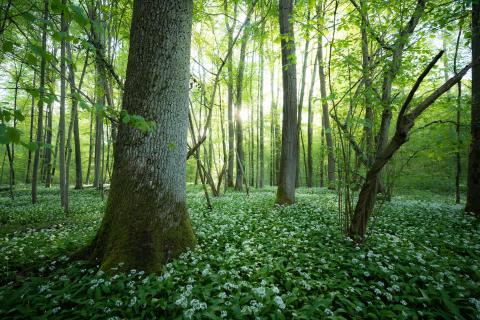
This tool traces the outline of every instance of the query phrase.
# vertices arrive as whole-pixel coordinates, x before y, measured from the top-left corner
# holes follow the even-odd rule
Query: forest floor
[[[90,188],[82,191],[71,190],[71,213],[66,217],[59,208],[58,189],[41,189],[39,195],[40,203],[34,207],[30,203],[30,191],[18,186],[14,202],[3,193],[0,198],[0,319],[56,318],[67,319],[149,319],[200,318],[331,319],[443,318],[480,319],[480,227],[478,221],[463,213],[461,207],[448,203],[449,199],[425,192],[395,197],[391,203],[385,203],[371,221],[369,236],[365,245],[358,247],[340,231],[335,193],[322,189],[298,189],[298,204],[288,207],[274,207],[274,188],[252,191],[250,196],[232,192],[213,200],[214,211],[207,211],[201,190],[191,188],[188,193],[190,213],[199,243],[198,247],[165,266],[163,274],[150,275],[134,270],[127,274],[109,276],[84,262],[70,261],[67,256],[90,240],[99,226],[104,208],[99,192]]]

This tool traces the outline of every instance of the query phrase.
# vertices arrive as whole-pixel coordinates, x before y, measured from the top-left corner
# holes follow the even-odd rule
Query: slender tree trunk
[[[243,122],[241,117],[242,111],[243,82],[244,71],[245,67],[245,60],[247,43],[249,36],[249,27],[250,23],[249,21],[250,17],[247,17],[247,22],[244,29],[242,39],[240,54],[239,63],[236,82],[235,121],[236,132],[235,133],[236,140],[237,166],[236,179],[235,186],[235,190],[240,191],[243,189],[243,168],[245,168],[244,161],[243,136]]]
[[[38,174],[40,155],[40,149],[42,140],[43,126],[43,105],[45,97],[45,74],[46,60],[45,55],[42,55],[40,69],[40,81],[39,94],[40,92],[38,107],[38,121],[36,139],[36,147],[34,157],[33,169],[32,178],[32,202],[34,205],[37,201],[37,194]],[[44,22],[42,28],[42,48],[43,52],[46,52],[47,46],[47,36],[48,14],[49,4],[48,0],[44,0],[44,11],[43,18]]]
[[[280,171],[276,199],[276,204],[291,204],[295,202],[295,183],[296,179],[298,154],[298,136],[297,107],[296,68],[295,61],[292,61],[292,57],[295,57],[295,45],[293,24],[292,20],[293,10],[293,0],[280,0],[279,5],[279,17],[281,40],[283,92],[283,110],[282,133],[282,143],[280,167]]]
[[[306,74],[308,62],[308,58],[309,48],[310,41],[308,32],[307,30],[305,45],[304,50],[302,70],[300,89],[298,104],[298,112],[297,117],[298,121],[297,128],[299,137],[301,136],[302,126],[302,120],[303,102],[305,94]],[[300,152],[298,152],[296,174],[296,187],[298,187],[300,183]],[[310,12],[308,12],[308,20],[310,20]],[[297,145],[297,150],[300,150],[299,145]],[[300,138],[298,142],[300,144]]]
[[[32,94],[31,101],[30,121],[29,136],[29,145],[31,146],[33,143],[34,120],[35,112],[35,98]],[[25,183],[27,184],[31,183],[31,178],[30,173],[31,173],[32,151],[30,147],[29,146],[28,153],[27,167],[26,174],[26,178]],[[34,70],[33,79],[33,87],[35,87],[36,83],[35,84],[36,78],[36,73]]]
[[[381,102],[383,108],[382,117],[377,139],[378,143],[377,145],[376,156],[378,156],[385,148],[388,142],[389,132],[392,116],[392,108],[391,104],[392,96],[392,90],[393,82],[401,68],[404,50],[419,21],[425,9],[426,4],[426,0],[417,0],[417,4],[413,13],[406,26],[402,26],[400,31],[392,48],[392,56],[391,60],[388,60],[383,80]],[[377,184],[376,189],[378,189],[378,185],[380,181],[380,172],[377,176]],[[377,190],[374,190],[375,195],[371,196],[374,200],[376,197]]]
[[[59,143],[59,132],[57,129],[57,132],[55,142],[55,148],[54,150],[51,168],[51,178],[52,180],[55,175],[56,167],[58,157]]]
[[[103,23],[99,14],[101,3],[97,0],[95,6],[91,8],[91,17],[92,21],[96,21],[100,28],[95,28],[92,23],[91,32],[93,36],[94,45],[96,50],[95,61],[96,76],[95,81],[96,99],[97,109],[95,115],[95,126],[94,175],[93,186],[96,188],[101,188],[103,184],[101,168],[102,164],[103,140],[103,109],[105,105],[105,94],[106,82],[105,67],[102,58],[104,50],[103,48],[104,44]]]
[[[123,263],[122,270],[138,269],[153,272],[160,271],[163,265],[196,243],[186,208],[185,174],[186,170],[186,152],[188,121],[188,97],[189,63],[193,4],[191,0],[169,1],[138,1],[134,2],[127,73],[122,107],[130,114],[140,115],[157,123],[154,133],[147,134],[123,123],[119,125],[114,159],[115,163],[105,217],[90,250],[92,257],[98,259],[104,271]]]
[[[254,63],[253,62],[255,58],[253,53],[251,61],[250,81],[250,89],[249,87],[250,95],[250,114],[249,137],[249,170],[250,186],[255,187],[255,148],[254,127],[254,112],[255,114],[254,105],[253,82],[254,66],[253,68]]]
[[[318,62],[318,55],[316,55],[314,63],[313,73],[312,74],[312,78],[309,91],[308,104],[308,108],[307,141],[307,187],[311,188],[313,185],[313,95]]]
[[[9,186],[10,196],[13,201],[14,199],[14,193],[13,189],[14,183],[14,176],[13,171],[14,173],[14,167],[12,151],[10,149],[10,145],[8,144],[6,144],[6,152],[8,157],[9,167]]]
[[[4,184],[3,183],[4,168],[7,155],[7,150],[5,150],[4,155],[2,162],[1,172],[0,175],[0,185]]]
[[[471,141],[468,162],[467,196],[465,211],[474,213],[478,217],[480,217],[480,67],[478,63],[472,67],[472,92],[471,115]],[[472,3],[472,60],[478,62],[480,55],[480,4],[477,0]]]
[[[332,131],[330,124],[326,87],[326,78],[324,68],[323,45],[323,37],[321,33],[318,37],[318,48],[317,52],[319,68],[320,87],[322,103],[322,126],[326,142],[327,158],[327,169],[328,189],[335,189],[335,161],[333,140]],[[321,1],[317,8],[318,24],[319,28],[323,29],[323,25],[322,18],[324,14],[322,1]]]
[[[227,187],[234,187],[233,177],[234,173],[235,155],[235,148],[234,139],[235,139],[233,103],[234,93],[233,60],[232,54],[229,54],[227,60],[227,83],[228,119],[228,156],[227,183]],[[234,7],[233,21],[231,26],[229,21],[230,19],[227,15],[225,16],[226,24],[228,35],[228,47],[233,49],[233,32],[235,27],[237,8],[238,6],[236,1]],[[227,12],[227,5],[228,1],[226,0],[224,2],[225,12]]]
[[[59,146],[60,150],[59,161],[59,167],[60,175],[59,173],[60,185],[61,205],[65,212],[68,212],[68,188],[66,176],[65,138],[66,108],[66,42],[65,37],[62,37],[61,44],[60,74],[60,109],[59,132]],[[61,32],[66,35],[68,32],[67,22],[66,22],[64,13],[62,10],[61,17]],[[62,0],[62,5],[66,6],[66,0]]]
[[[320,139],[320,166],[319,170],[320,180],[320,187],[324,187],[325,185],[325,178],[324,180],[325,172],[325,131],[323,126],[322,124]],[[322,119],[323,121],[323,117],[322,115]]]
[[[371,67],[368,43],[367,26],[368,9],[366,0],[360,0],[361,14],[366,19],[361,19],[362,56],[362,73],[364,81],[365,113],[365,123],[364,127],[365,143],[365,152],[367,155],[367,159],[369,167],[373,163],[374,155],[374,141],[373,134],[374,116],[371,96],[372,86],[372,82],[370,72]]]
[[[13,198],[13,187],[16,183],[15,176],[14,164],[15,154],[15,146],[12,142],[11,147],[11,159],[10,174],[10,178],[12,189],[12,200]],[[17,110],[17,102],[18,98],[19,82],[21,77],[23,65],[23,62],[20,67],[20,71],[15,77],[14,101],[14,116]],[[16,130],[17,127],[17,120],[15,115],[13,121],[13,125]]]
[[[82,165],[81,154],[81,148],[79,127],[78,104],[78,100],[76,99],[75,82],[75,72],[73,64],[71,49],[69,44],[67,42],[67,52],[69,61],[68,65],[69,71],[68,78],[70,85],[70,91],[72,99],[71,114],[71,120],[73,123],[73,131],[75,154],[75,189],[82,189],[83,187]],[[86,68],[88,64],[88,53],[87,53],[78,86],[78,90],[81,90],[83,82],[84,77],[86,72]],[[69,150],[71,150],[71,141],[68,145]],[[69,179],[67,179],[67,184],[69,183]],[[69,130],[69,138],[70,136],[70,128]]]
[[[95,112],[91,110],[90,114],[90,118],[89,137],[90,137],[89,142],[89,154],[87,168],[86,180],[86,184],[89,184],[90,182],[91,168],[93,153],[93,142],[94,144],[93,135],[93,116]]]
[[[53,124],[53,106],[50,101],[47,106],[47,111],[46,116],[47,120],[46,127],[46,136],[45,141],[46,145],[44,149],[45,154],[44,155],[45,159],[44,163],[45,171],[45,187],[48,188],[52,185],[52,152],[51,145],[52,147]],[[54,83],[53,76],[50,80],[50,83]],[[57,143],[56,146],[57,148]]]
[[[258,145],[259,151],[259,166],[258,173],[259,177],[258,182],[258,187],[263,189],[264,185],[264,177],[265,173],[264,172],[265,168],[264,159],[264,107],[263,105],[264,101],[263,94],[264,96],[264,89],[263,85],[264,79],[264,52],[263,39],[261,39],[260,48],[260,66],[259,93],[259,120],[258,118],[259,126],[259,141]],[[264,24],[262,24],[262,36],[264,32]]]
[[[457,85],[456,110],[456,119],[455,123],[456,135],[456,143],[455,162],[456,166],[455,171],[455,200],[456,204],[460,204],[461,200],[460,184],[461,174],[461,157],[460,153],[461,141],[461,108],[462,104],[461,100],[462,94],[462,84],[460,80]],[[453,63],[453,68],[455,75],[458,73],[458,54],[462,32],[463,22],[462,18],[459,24],[459,29],[457,37],[454,56]],[[448,59],[446,54],[445,57],[445,79],[448,80]],[[444,39],[444,51],[446,51],[446,39]]]

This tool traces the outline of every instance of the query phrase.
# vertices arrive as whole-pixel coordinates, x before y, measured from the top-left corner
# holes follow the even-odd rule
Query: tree
[[[38,105],[38,121],[36,137],[36,147],[34,155],[33,169],[32,176],[32,202],[34,205],[37,201],[37,193],[38,175],[40,159],[40,148],[42,140],[43,124],[43,108],[45,97],[45,79],[46,59],[44,54],[41,59],[40,72],[39,100]],[[46,52],[47,40],[47,30],[49,10],[49,0],[44,0],[44,9],[43,18],[44,22],[42,28],[42,49],[44,53]]]
[[[318,47],[317,51],[319,70],[320,87],[322,103],[322,120],[323,134],[324,132],[327,151],[327,169],[328,189],[335,189],[335,160],[332,129],[330,125],[330,120],[328,106],[326,86],[326,81],[323,51],[323,35],[321,32],[318,37]],[[321,31],[324,28],[323,23],[323,19],[325,11],[323,1],[320,1],[317,7],[317,13],[318,25]],[[323,166],[323,161],[321,165]]]
[[[59,139],[60,157],[59,164],[60,172],[59,176],[60,180],[60,185],[61,207],[66,211],[68,211],[68,188],[66,176],[66,168],[65,145],[65,122],[66,114],[65,116],[66,102],[66,42],[65,37],[62,37],[61,44],[61,54],[60,69],[61,67],[60,76],[61,74],[60,83],[61,88],[60,101],[60,106]],[[61,31],[63,34],[67,34],[67,24],[64,11],[62,11],[61,16]],[[65,7],[66,3],[66,0],[62,0],[62,3]]]
[[[142,132],[122,122],[119,126],[114,154],[114,164],[110,191],[106,212],[99,231],[89,249],[91,256],[101,262],[101,268],[107,270],[124,261],[123,269],[128,270],[134,268],[150,272],[159,271],[162,265],[196,243],[186,206],[186,151],[188,122],[188,99],[190,44],[192,23],[192,0],[144,1],[136,0],[134,4],[130,36],[130,45],[122,110],[126,114],[135,114],[156,122],[154,132]]]
[[[234,95],[233,90],[234,85],[233,70],[233,58],[231,54],[229,54],[227,59],[228,84],[227,82],[228,92],[228,160],[228,167],[227,172],[226,183],[227,187],[234,187],[233,178],[233,171],[235,159],[235,146],[234,142],[235,136],[234,126],[233,107],[233,99]],[[231,48],[233,47],[233,30],[235,29],[238,4],[235,2],[234,6],[232,24],[230,24],[230,19],[228,15],[228,1],[226,0],[224,1],[225,19],[226,27],[228,35],[228,47]]]
[[[243,121],[241,116],[242,114],[243,79],[245,67],[245,63],[246,49],[249,33],[249,24],[250,16],[247,16],[247,20],[244,31],[243,30],[242,42],[240,50],[240,59],[238,68],[237,73],[236,85],[235,114],[235,129],[237,165],[236,179],[235,184],[235,190],[240,191],[242,190],[243,181],[244,177],[244,167],[245,169],[244,160],[243,137]]]
[[[408,141],[410,130],[413,128],[415,120],[441,96],[460,81],[465,74],[470,70],[472,64],[468,65],[425,98],[414,107],[410,107],[415,94],[422,82],[444,53],[442,50],[434,58],[418,78],[403,103],[398,115],[394,135],[388,142],[382,152],[376,155],[376,158],[367,172],[366,177],[359,194],[353,217],[348,230],[349,236],[357,241],[364,241],[368,220],[375,206],[375,196],[376,192],[380,173],[384,167],[401,146]]]
[[[472,68],[472,91],[471,114],[471,141],[468,162],[468,171],[466,211],[475,213],[477,217],[480,217],[480,68],[478,61],[480,58],[480,1],[473,1],[472,6],[472,59],[475,63]]]
[[[295,195],[296,171],[298,155],[298,142],[297,101],[295,47],[295,42],[292,18],[293,10],[293,0],[280,0],[279,5],[279,17],[281,41],[283,97],[282,143],[280,165],[280,170],[276,199],[276,204],[291,204],[295,202]]]
[[[95,84],[96,104],[95,123],[94,174],[93,186],[97,188],[103,188],[102,158],[103,152],[103,109],[105,104],[106,84],[106,79],[104,62],[103,57],[103,51],[104,41],[102,32],[103,26],[99,12],[100,10],[101,2],[97,0],[90,10],[91,20],[96,23],[91,23],[91,32],[95,49],[95,69],[96,73]]]
[[[313,187],[313,105],[312,107],[313,101],[313,96],[315,80],[316,75],[317,71],[318,59],[318,55],[316,55],[314,63],[314,67],[312,73],[312,79],[309,90],[308,103],[308,107],[307,142],[307,187]]]

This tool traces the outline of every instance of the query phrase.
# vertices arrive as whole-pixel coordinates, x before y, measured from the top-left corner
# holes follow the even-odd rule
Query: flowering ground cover
[[[403,319],[480,319],[480,227],[478,221],[463,213],[462,208],[450,204],[439,196],[398,196],[390,203],[385,203],[371,221],[368,242],[360,247],[344,236],[339,227],[335,193],[322,189],[298,189],[298,204],[288,207],[274,207],[274,189],[252,191],[250,196],[238,193],[229,193],[213,200],[214,211],[207,211],[201,191],[189,190],[189,210],[199,245],[167,265],[162,274],[148,274],[135,270],[122,274],[104,273],[96,266],[70,259],[69,255],[92,239],[100,223],[104,204],[96,190],[71,191],[72,210],[67,217],[58,208],[58,190],[40,190],[41,205],[30,205],[29,189],[19,190],[14,202],[3,196],[0,200],[0,319],[29,319],[34,318],[57,319],[182,319],[243,319],[322,319]]]

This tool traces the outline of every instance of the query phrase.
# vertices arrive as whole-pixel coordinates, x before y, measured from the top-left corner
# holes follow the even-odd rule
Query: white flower
[[[274,299],[274,301],[280,309],[285,309],[286,306],[283,300],[280,296],[275,296]]]
[[[266,289],[263,287],[259,287],[257,288],[253,288],[252,291],[257,295],[261,297],[265,297],[266,295]]]
[[[325,315],[328,316],[332,316],[333,314],[332,310],[331,310],[328,308],[327,307],[324,311]]]
[[[130,299],[129,307],[131,307],[136,304],[137,300],[137,297],[133,296],[135,297],[132,297],[131,301]]]
[[[193,315],[195,310],[191,309],[187,309],[189,310],[185,310],[184,313],[185,318],[190,319],[191,319]]]
[[[52,313],[54,314],[58,313],[61,309],[61,307],[54,307],[56,308],[52,309]]]
[[[220,317],[222,318],[226,318],[228,314],[227,311],[221,311],[221,313]]]

